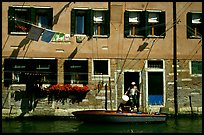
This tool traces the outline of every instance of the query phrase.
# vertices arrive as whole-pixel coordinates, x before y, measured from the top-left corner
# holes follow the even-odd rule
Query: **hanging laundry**
[[[65,37],[65,34],[63,33],[56,32],[54,35],[53,39],[51,40],[54,42],[64,41]]]
[[[70,34],[65,34],[65,38],[64,39],[65,41],[69,41],[70,39]]]
[[[55,34],[55,32],[51,30],[45,29],[41,38],[41,42],[42,41],[49,43],[50,43],[52,39]]]
[[[27,38],[35,41],[38,41],[41,35],[44,30],[45,29],[43,29],[40,27],[39,27],[32,25],[32,26],[27,36]]]

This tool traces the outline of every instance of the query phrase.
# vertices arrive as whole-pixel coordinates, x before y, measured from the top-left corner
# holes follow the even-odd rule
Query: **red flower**
[[[48,89],[50,91],[69,91],[84,92],[88,92],[89,91],[89,87],[87,86],[81,86],[83,87],[77,86],[73,86],[70,84],[62,84],[58,83],[58,84],[50,86]]]

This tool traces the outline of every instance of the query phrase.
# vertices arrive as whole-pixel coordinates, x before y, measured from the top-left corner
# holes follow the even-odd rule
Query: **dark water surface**
[[[202,119],[201,117],[195,118],[190,118],[192,117],[188,118],[167,118],[167,121],[163,123],[117,123],[113,124],[109,123],[85,123],[81,121],[74,119],[62,119],[58,120],[50,118],[51,119],[35,119],[13,120],[2,120],[2,133],[202,133]]]

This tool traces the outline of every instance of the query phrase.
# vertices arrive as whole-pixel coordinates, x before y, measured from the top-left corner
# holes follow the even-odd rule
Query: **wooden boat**
[[[140,112],[121,112],[110,110],[85,110],[81,111],[75,111],[71,113],[78,119],[87,122],[124,122],[122,123],[127,122],[165,122],[166,120],[166,115],[164,114],[157,113],[151,114]]]

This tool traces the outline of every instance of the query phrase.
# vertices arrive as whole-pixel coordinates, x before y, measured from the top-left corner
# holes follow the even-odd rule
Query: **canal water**
[[[51,119],[53,118],[45,119],[34,119],[12,120],[2,120],[2,133],[202,133],[202,119],[201,117],[191,118],[193,117],[183,118],[185,117],[175,119],[175,118],[170,117],[172,118],[167,118],[167,122],[157,123],[117,123],[113,124],[109,123],[87,123],[74,119]]]

